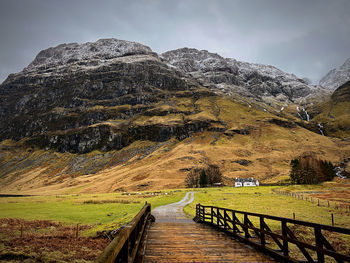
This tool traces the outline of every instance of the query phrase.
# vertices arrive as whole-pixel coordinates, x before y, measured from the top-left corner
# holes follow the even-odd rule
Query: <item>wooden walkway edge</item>
[[[207,225],[201,224],[197,224],[192,220],[185,216],[183,212],[183,207],[194,200],[194,192],[188,192],[184,198],[179,202],[160,207],[151,212],[157,220],[151,224],[146,242],[146,248],[144,258],[144,263],[163,263],[180,262],[184,263],[191,262],[214,262],[249,262],[253,263],[262,262],[276,262],[272,259],[248,246],[233,239],[224,233],[218,231]]]

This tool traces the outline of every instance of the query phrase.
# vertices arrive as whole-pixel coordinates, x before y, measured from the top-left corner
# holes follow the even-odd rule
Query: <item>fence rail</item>
[[[149,225],[150,221],[154,221],[154,218],[151,214],[151,205],[146,203],[145,205],[130,223],[120,230],[120,231],[117,235],[96,260],[95,263],[115,263],[119,262],[126,263],[139,262],[142,253],[137,253],[145,247],[141,245],[142,239]]]
[[[290,192],[282,191],[277,189],[273,189],[274,192],[280,195],[289,196],[299,200],[302,200],[310,202],[315,204],[318,206],[334,208],[334,209],[339,210],[350,213],[350,205],[346,204],[346,203],[327,200],[317,198],[317,197],[310,196],[309,194],[314,194],[314,192],[304,193],[306,192]]]
[[[350,229],[319,224],[303,221],[262,214],[234,210],[212,206],[204,206],[197,203],[195,221],[205,223],[213,226],[231,235],[237,239],[263,252],[268,254],[282,262],[316,262],[321,263],[325,262],[325,257],[331,258],[337,262],[350,262],[350,256],[336,251],[324,235],[324,232],[327,231],[337,235],[345,235],[350,238]],[[312,230],[314,242],[308,242],[298,237],[292,230],[291,226],[301,226]],[[271,220],[276,221],[280,228],[276,231],[272,231],[265,220]],[[291,255],[290,251],[291,245],[297,247],[297,255]],[[260,223],[254,225],[253,222],[258,222]]]

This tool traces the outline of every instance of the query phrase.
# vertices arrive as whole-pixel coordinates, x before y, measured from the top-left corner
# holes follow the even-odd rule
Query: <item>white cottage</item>
[[[252,178],[235,178],[235,187],[246,187],[259,186],[259,181],[251,177]]]

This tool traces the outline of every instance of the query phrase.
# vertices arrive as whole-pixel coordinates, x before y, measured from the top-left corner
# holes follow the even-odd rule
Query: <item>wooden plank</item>
[[[144,260],[145,263],[154,262],[227,262],[275,262],[274,260],[255,250],[247,247],[243,244],[232,239],[224,233],[217,231],[209,226],[204,224],[186,223],[160,223],[154,222],[151,227],[148,234],[147,247]]]

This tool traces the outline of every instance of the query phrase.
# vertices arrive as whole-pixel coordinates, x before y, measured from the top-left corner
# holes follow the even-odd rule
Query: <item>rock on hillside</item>
[[[39,146],[44,149],[54,149],[60,152],[85,153],[98,149],[106,151],[113,149],[121,149],[139,140],[149,140],[155,142],[160,142],[175,138],[182,140],[194,132],[213,129],[225,131],[225,124],[218,118],[220,110],[216,108],[208,114],[200,110],[196,101],[201,97],[237,93],[243,96],[271,104],[275,101],[292,101],[314,92],[302,79],[271,66],[247,63],[225,58],[207,51],[185,48],[167,52],[160,57],[148,47],[138,43],[114,39],[102,39],[92,43],[79,44],[75,43],[61,45],[41,51],[30,65],[17,74],[11,74],[0,86],[0,141],[11,139],[17,141],[23,139],[26,144]]]
[[[150,48],[137,43],[113,39],[103,39],[94,43],[78,44],[64,44],[40,52],[33,62],[21,72],[10,75],[0,87],[0,141],[7,139],[19,140],[25,138],[30,145],[34,144],[46,149],[53,148],[63,152],[87,152],[97,149],[119,149],[128,145],[134,141],[144,139],[163,141],[171,137],[184,138],[191,132],[199,130],[209,125],[206,120],[188,120],[184,117],[188,112],[179,112],[175,109],[169,109],[163,113],[160,105],[175,96],[186,97],[200,96],[201,92],[210,93],[196,82],[188,78],[184,74],[169,67],[159,59],[157,54],[153,52]],[[141,118],[144,112],[150,118],[155,115],[160,114],[166,115],[172,111],[183,115],[166,126],[154,120],[150,122],[135,122],[136,118]]]
[[[233,92],[237,93],[245,97],[250,97],[259,101],[268,102],[275,100],[279,101],[290,102],[308,95],[318,90],[310,86],[302,79],[298,78],[292,74],[286,73],[273,66],[243,62],[228,58],[224,58],[217,54],[211,53],[205,50],[201,50],[185,48],[175,50],[166,52],[161,55],[164,60],[200,81],[203,85],[210,86],[223,91],[229,94]]]
[[[333,90],[341,86],[342,85],[346,82],[350,80],[350,58],[348,58],[343,65],[330,71],[321,79],[319,83],[320,85],[329,89]]]

